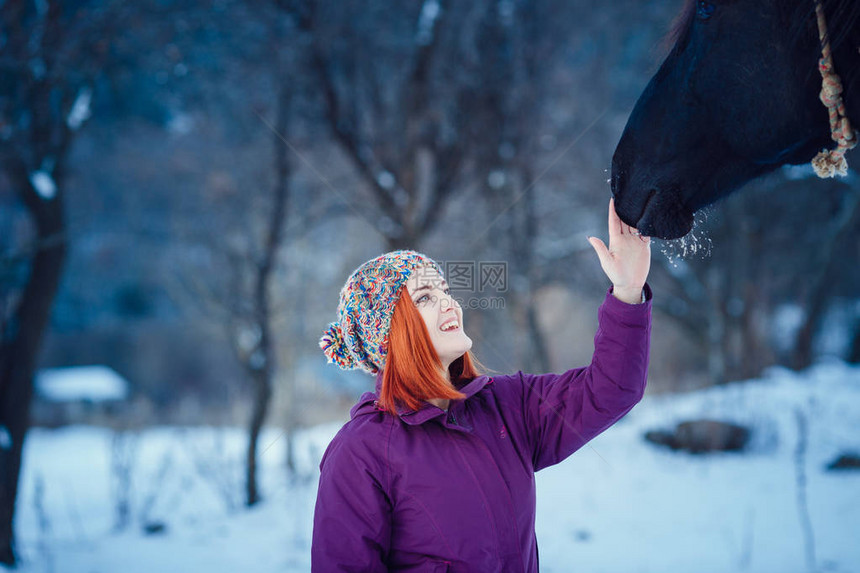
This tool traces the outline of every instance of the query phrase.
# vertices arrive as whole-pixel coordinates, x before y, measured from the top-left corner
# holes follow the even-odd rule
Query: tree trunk
[[[292,379],[287,382],[287,398],[288,402],[287,411],[287,419],[284,426],[284,433],[283,438],[286,444],[285,455],[285,466],[288,478],[291,479],[296,476],[297,470],[295,459],[294,436],[297,425],[296,422],[297,409],[295,406],[295,400],[296,396],[295,389],[295,379]]]
[[[273,195],[273,205],[262,259],[257,269],[255,280],[254,305],[255,311],[254,321],[261,332],[258,346],[249,358],[247,366],[254,384],[254,402],[249,431],[246,472],[246,505],[250,507],[260,501],[256,477],[256,463],[258,438],[268,410],[272,394],[272,382],[276,366],[272,328],[272,311],[269,296],[269,283],[277,262],[277,255],[283,239],[289,192],[290,168],[283,140],[288,134],[291,97],[288,81],[282,74],[281,87],[278,94],[277,113],[274,137],[275,161],[275,183]]]
[[[34,221],[37,232],[37,250],[32,262],[32,268],[20,301],[3,336],[0,352],[0,563],[13,566],[17,563],[14,538],[14,519],[24,441],[29,424],[29,411],[33,388],[33,377],[37,358],[44,331],[49,321],[51,308],[58,289],[66,254],[64,213],[60,188],[52,199],[42,199],[30,185],[26,168],[21,164],[6,167],[8,174]]]
[[[852,340],[848,358],[848,362],[852,364],[856,364],[860,363],[860,323],[855,323],[852,335]]]
[[[419,239],[412,233],[407,231],[402,234],[396,235],[394,236],[385,234],[385,238],[388,251],[403,250],[415,250],[419,248],[418,245]]]
[[[264,369],[256,374],[254,378],[254,399],[252,415],[250,424],[246,463],[246,504],[249,508],[261,500],[257,482],[257,449],[260,433],[267,414],[271,396],[271,382],[268,374]]]
[[[550,371],[549,357],[545,339],[539,324],[534,294],[540,283],[540,278],[536,269],[534,247],[537,236],[537,219],[535,205],[535,177],[529,160],[524,158],[517,165],[520,172],[520,183],[523,206],[521,215],[522,219],[522,228],[517,241],[519,245],[519,256],[528,285],[524,300],[528,329],[531,360],[535,372],[546,372]],[[515,253],[518,247],[516,243],[514,247]]]
[[[837,249],[849,240],[856,227],[857,218],[860,217],[860,190],[851,188],[850,193],[827,240],[823,241],[819,248],[818,272],[809,279],[810,287],[806,305],[807,311],[805,320],[800,329],[796,338],[794,356],[792,367],[796,370],[801,370],[811,365],[813,360],[813,347],[814,337],[827,306],[830,287],[834,281],[833,276],[839,272],[842,260],[837,257]]]
[[[819,323],[825,309],[825,294],[822,290],[823,283],[819,283],[818,286],[810,297],[811,301],[804,321],[798,332],[795,343],[795,349],[792,362],[792,368],[796,370],[802,370],[810,366],[813,360],[813,347],[814,335],[817,331]]]
[[[708,343],[708,375],[712,384],[721,384],[726,381],[727,373],[726,315],[723,305],[723,299],[716,293],[721,293],[725,288],[726,282],[716,269],[707,273],[708,289],[712,294],[708,298],[709,305],[708,310],[707,335]]]
[[[530,340],[531,353],[534,372],[550,372],[550,368],[549,359],[545,339],[541,330],[537,317],[537,312],[533,296],[529,296],[526,305],[527,321]]]

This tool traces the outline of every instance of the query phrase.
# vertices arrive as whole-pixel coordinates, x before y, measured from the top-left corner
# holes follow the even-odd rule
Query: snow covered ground
[[[696,573],[742,571],[769,573],[807,572],[860,573],[860,472],[826,472],[823,467],[844,450],[860,451],[860,368],[826,362],[800,375],[784,370],[771,370],[758,380],[683,395],[647,397],[627,417],[562,464],[539,473],[537,526],[542,572]],[[31,431],[26,447],[17,526],[23,573],[264,572],[308,571],[317,460],[340,424],[333,424],[303,432],[298,447],[305,479],[288,485],[282,467],[283,445],[276,428],[262,436],[261,486],[265,501],[252,511],[243,510],[240,501],[243,435],[240,429],[158,428],[116,438],[110,430],[87,427]],[[647,444],[641,437],[646,429],[671,429],[675,423],[698,416],[744,423],[755,430],[749,453],[696,456],[675,453]],[[800,421],[805,421],[808,441],[803,467],[807,481],[806,500],[813,543],[805,533],[796,479]],[[124,498],[128,500],[129,524],[117,531],[117,505]],[[113,477],[112,465],[127,469],[128,487]],[[144,534],[145,525],[164,528],[161,533]],[[815,569],[807,566],[814,552]]]

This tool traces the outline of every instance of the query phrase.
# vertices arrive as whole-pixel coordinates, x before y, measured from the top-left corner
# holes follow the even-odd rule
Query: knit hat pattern
[[[427,266],[435,269],[441,277],[443,273],[439,265],[427,256],[411,250],[399,250],[384,254],[364,263],[353,272],[341,290],[337,314],[338,320],[330,324],[320,340],[320,346],[330,363],[336,364],[343,369],[361,369],[374,375],[384,368],[391,319],[402,288],[417,269]]]

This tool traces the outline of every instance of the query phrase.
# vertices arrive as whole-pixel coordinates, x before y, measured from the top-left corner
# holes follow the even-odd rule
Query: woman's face
[[[450,296],[448,285],[435,268],[426,266],[416,269],[406,283],[407,289],[429,332],[430,338],[443,366],[446,370],[450,364],[472,348],[472,340],[464,333],[462,310],[459,304]]]

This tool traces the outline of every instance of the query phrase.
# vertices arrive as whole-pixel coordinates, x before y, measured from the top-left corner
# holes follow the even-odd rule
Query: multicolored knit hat
[[[338,321],[330,324],[320,341],[320,346],[327,357],[329,363],[334,363],[343,369],[361,369],[372,374],[379,372],[384,366],[387,349],[391,318],[402,288],[415,270],[427,266],[432,267],[443,277],[441,267],[426,255],[408,250],[399,250],[384,254],[364,263],[353,272],[342,289],[338,309]]]

